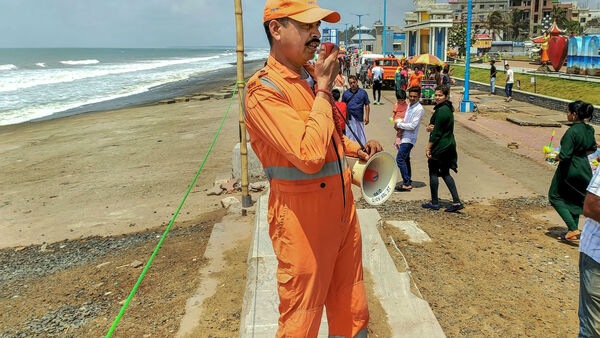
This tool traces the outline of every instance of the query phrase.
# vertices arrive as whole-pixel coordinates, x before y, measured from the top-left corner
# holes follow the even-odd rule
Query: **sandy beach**
[[[171,104],[154,104],[125,109],[84,114],[42,121],[0,127],[0,220],[0,248],[46,243],[97,235],[107,236],[134,232],[168,223],[205,156],[209,156],[205,166],[181,211],[177,221],[186,221],[219,205],[220,198],[207,196],[205,192],[219,176],[228,177],[231,170],[231,151],[239,140],[238,125],[238,106],[229,99],[194,101]],[[210,79],[195,89],[187,87],[188,92],[202,93],[225,89],[234,90],[235,68]],[[206,154],[222,120],[227,113],[221,133],[210,154]],[[247,77],[261,66],[259,62],[247,64],[246,73]]]

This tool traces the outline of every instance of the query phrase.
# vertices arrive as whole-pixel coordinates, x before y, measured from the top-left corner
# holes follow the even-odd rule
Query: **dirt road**
[[[406,258],[414,279],[424,298],[428,300],[446,334],[450,337],[574,336],[577,331],[577,299],[578,295],[577,248],[557,241],[556,237],[566,229],[547,202],[545,195],[555,168],[537,159],[528,158],[509,148],[504,137],[493,138],[472,131],[471,121],[461,116],[457,116],[456,137],[459,156],[459,173],[454,175],[461,198],[468,203],[462,214],[448,214],[440,211],[434,212],[420,208],[420,203],[428,199],[429,191],[424,152],[426,136],[421,135],[413,153],[413,173],[418,183],[413,191],[396,193],[388,203],[378,208],[384,220],[415,220],[433,239],[432,243],[420,245],[411,244],[401,232],[384,224],[381,233],[385,241],[390,242],[390,251],[398,266],[402,266],[402,257],[392,249],[397,246]],[[498,123],[505,123],[503,114],[481,112],[478,119],[499,119]],[[530,130],[530,138],[535,140],[537,134],[550,135],[551,129]],[[450,196],[444,184],[440,181],[440,196],[450,204]],[[375,135],[381,119],[374,119],[371,135]],[[391,144],[393,134],[390,129],[387,139]],[[373,114],[377,116],[381,106],[377,106]],[[523,128],[512,124],[513,129]]]

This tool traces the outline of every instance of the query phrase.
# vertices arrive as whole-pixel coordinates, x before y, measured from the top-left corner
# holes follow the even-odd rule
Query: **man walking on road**
[[[324,307],[326,311],[330,336],[366,337],[369,318],[362,264],[361,233],[351,188],[351,171],[346,161],[346,155],[366,160],[383,148],[377,141],[368,141],[363,148],[346,137],[333,121],[341,118],[333,113],[331,88],[339,69],[336,46],[329,53],[324,45],[319,46],[321,20],[334,23],[340,20],[340,13],[320,8],[315,0],[267,0],[264,8],[263,23],[271,48],[265,67],[252,76],[246,87],[245,106],[245,117],[252,145],[265,170],[270,183],[269,208],[269,233],[278,262],[276,274],[279,299],[279,319],[276,337],[317,337]],[[314,69],[309,63],[317,51],[318,56]]]
[[[421,95],[421,91],[420,87],[410,87],[408,91],[409,107],[406,112],[403,122],[397,123],[394,128],[403,130],[401,142],[398,148],[396,159],[397,165],[400,170],[403,182],[401,187],[397,187],[396,190],[404,191],[408,191],[412,190],[412,183],[411,176],[412,172],[411,168],[410,155],[412,149],[416,143],[420,124],[422,118],[425,111],[419,101]]]
[[[506,102],[508,102],[512,101],[512,90],[514,82],[514,73],[512,69],[510,69],[510,67],[508,63],[507,62],[504,66],[504,67],[506,71],[506,81],[505,90],[506,98]]]
[[[490,93],[491,95],[495,95],[495,87],[496,77],[497,71],[495,65],[495,60],[491,60],[490,63]]]
[[[347,106],[348,118],[348,124],[346,128],[346,135],[352,140],[360,142],[362,145],[366,141],[366,137],[364,129],[364,125],[369,124],[370,107],[370,103],[367,92],[363,89],[358,87],[358,79],[352,75],[348,79],[349,89],[345,91],[342,97],[342,102],[345,102]]]
[[[374,66],[371,71],[372,72],[373,88],[374,105],[378,105],[381,104],[381,90],[382,88],[384,71],[382,67],[380,66],[379,61],[376,61]]]

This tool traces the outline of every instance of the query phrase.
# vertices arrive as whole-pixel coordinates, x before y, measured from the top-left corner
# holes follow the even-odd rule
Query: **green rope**
[[[237,81],[228,107],[222,119],[219,127],[201,164],[197,171],[184,196],[168,225],[145,266],[133,288],[121,308],[111,327],[106,335],[106,338],[110,338],[128,307],[130,302],[136,293],[141,283],[145,276],[171,228],[174,222],[199,176],[214,146],[226,119],[229,114],[233,101],[237,92],[237,85],[242,82]]]

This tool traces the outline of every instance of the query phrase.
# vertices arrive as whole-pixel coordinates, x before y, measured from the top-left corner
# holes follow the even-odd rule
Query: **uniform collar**
[[[275,59],[273,56],[269,55],[267,62],[267,66],[272,69],[279,74],[284,78],[297,79],[302,79],[301,74],[299,74],[290,69]],[[310,64],[306,63],[307,64],[303,65],[304,69],[314,78],[314,71],[313,73],[314,68]]]

